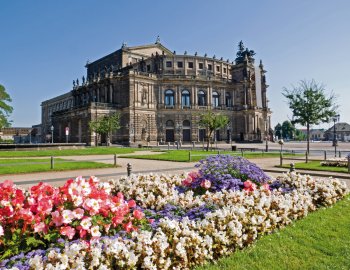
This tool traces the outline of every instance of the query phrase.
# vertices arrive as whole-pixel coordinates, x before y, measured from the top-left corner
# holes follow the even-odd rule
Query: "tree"
[[[111,133],[116,130],[120,129],[120,115],[119,113],[115,113],[111,115],[106,115],[99,119],[90,122],[89,125],[91,131],[93,131],[97,134],[106,136],[107,145],[109,146],[110,144]]]
[[[339,106],[335,104],[335,96],[332,92],[329,96],[326,96],[325,91],[324,85],[316,83],[314,80],[308,81],[302,80],[297,87],[292,86],[290,90],[286,88],[283,89],[283,95],[287,98],[287,102],[293,114],[292,124],[298,123],[307,128],[307,152],[309,152],[310,125],[316,125],[322,123],[329,122],[332,117],[336,115],[336,110]]]
[[[282,131],[282,138],[285,139],[293,139],[295,132],[295,128],[293,124],[289,121],[287,120],[283,122],[281,127]]]
[[[279,123],[275,126],[274,131],[274,133],[277,138],[280,139],[282,138],[282,127],[280,123]]]
[[[13,110],[13,107],[8,104],[8,102],[12,102],[12,100],[10,96],[6,91],[6,90],[4,86],[0,84],[0,128],[7,127],[11,126],[10,125],[10,121],[8,121],[8,118],[10,114]]]
[[[205,113],[200,114],[199,118],[200,118],[198,123],[200,127],[202,127],[206,129],[207,133],[207,144],[206,151],[209,151],[210,138],[211,138],[214,131],[221,128],[225,127],[229,123],[229,119],[227,116],[213,113],[211,110],[209,110]]]

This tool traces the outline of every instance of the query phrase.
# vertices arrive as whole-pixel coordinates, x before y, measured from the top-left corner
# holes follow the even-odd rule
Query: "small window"
[[[208,70],[212,70],[212,64],[208,64]]]
[[[166,66],[167,68],[171,68],[172,66],[172,62],[170,61],[166,61]]]
[[[199,67],[198,65],[199,69],[203,69],[203,63],[199,63]]]
[[[226,73],[227,73],[227,69],[225,68],[223,68],[223,72]]]
[[[188,62],[188,68],[193,69],[193,62]]]
[[[180,61],[178,62],[177,63],[177,67],[179,68],[183,68],[183,63],[184,62]]]
[[[149,65],[147,65],[147,71],[148,73],[151,69],[151,66]]]
[[[219,72],[220,72],[220,66],[216,66],[216,71]]]

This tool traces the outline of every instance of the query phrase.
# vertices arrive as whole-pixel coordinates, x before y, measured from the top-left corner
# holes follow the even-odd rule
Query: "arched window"
[[[183,90],[182,93],[182,97],[181,97],[182,99],[181,100],[182,106],[190,106],[190,92],[187,90]]]
[[[219,95],[215,90],[212,95],[212,106],[215,107],[219,107]]]
[[[172,120],[168,120],[167,122],[166,120],[166,128],[174,128],[174,122]]]
[[[225,101],[226,107],[232,107],[233,103],[232,102],[232,98],[230,93],[226,92],[225,97]]]
[[[191,125],[189,120],[184,120],[183,123],[183,128],[190,128]]]
[[[165,105],[168,106],[174,106],[174,91],[172,90],[166,90],[165,93]]]
[[[198,91],[198,106],[206,106],[206,94],[203,90],[199,90],[201,91]]]

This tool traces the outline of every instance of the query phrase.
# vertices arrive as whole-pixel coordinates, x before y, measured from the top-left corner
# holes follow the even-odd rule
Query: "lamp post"
[[[54,127],[52,124],[50,130],[51,128],[51,143],[53,143],[54,142],[53,137]]]
[[[265,136],[266,134],[265,139],[266,144],[265,147],[265,151],[268,152],[268,122],[266,118],[265,120]]]
[[[339,122],[340,115],[338,114],[336,115],[335,115],[332,119],[334,123],[333,130],[333,145],[335,148],[335,157],[337,157],[336,152],[337,142],[336,129],[336,125],[335,125],[338,120]]]

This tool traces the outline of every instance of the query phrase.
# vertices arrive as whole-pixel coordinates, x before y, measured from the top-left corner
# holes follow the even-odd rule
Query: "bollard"
[[[170,150],[170,142],[168,142],[168,150]]]
[[[282,168],[283,162],[283,155],[281,150],[280,155],[280,165]]]
[[[290,172],[294,172],[295,170],[295,164],[294,163],[290,163]]]
[[[51,169],[54,169],[54,158],[55,157],[51,156],[50,165],[51,165]]]
[[[114,167],[117,167],[117,156],[118,155],[114,154]]]
[[[306,162],[307,164],[308,162],[308,154],[307,150],[305,154]]]
[[[339,158],[341,158],[341,151],[339,151]]]
[[[127,176],[130,176],[132,171],[132,167],[130,163],[127,163]]]
[[[191,163],[191,151],[189,151],[189,160]]]
[[[220,150],[218,150],[218,155],[220,155]]]
[[[192,144],[192,150],[195,150],[195,141],[193,141]]]
[[[328,160],[327,159],[327,153],[328,152],[324,151],[324,161]]]

